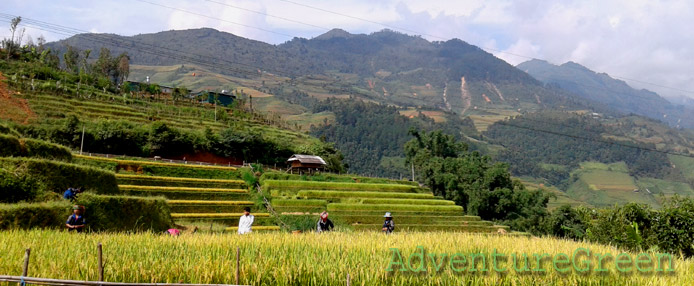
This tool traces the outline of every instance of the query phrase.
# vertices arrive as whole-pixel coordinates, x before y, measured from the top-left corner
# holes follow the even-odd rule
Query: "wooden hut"
[[[295,154],[288,159],[287,162],[289,165],[289,172],[293,174],[295,171],[299,174],[307,173],[311,174],[317,171],[325,170],[326,163],[321,157],[317,156],[309,155]]]

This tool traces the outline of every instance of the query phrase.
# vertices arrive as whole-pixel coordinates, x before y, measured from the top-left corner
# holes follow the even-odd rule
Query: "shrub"
[[[690,199],[685,199],[677,197],[666,203],[664,208],[653,217],[653,224],[650,232],[644,232],[644,234],[653,237],[652,241],[656,244],[660,251],[672,253],[682,253],[685,257],[690,257],[694,256],[694,246],[691,241],[694,241],[694,200]]]
[[[39,140],[33,139],[29,139],[25,138],[20,140],[20,143],[23,143],[24,148],[26,157],[34,157],[57,160],[64,161],[71,161],[72,157],[71,151],[67,148],[63,146],[58,145]]]
[[[70,208],[71,204],[66,201],[53,201],[55,202],[38,203],[0,204],[0,229],[4,230],[11,229],[46,228],[62,228],[67,218],[71,212]]]
[[[141,231],[146,230],[159,231],[163,231],[171,227],[173,224],[170,213],[170,209],[164,198],[158,197],[149,197],[111,196],[88,194],[83,194],[78,199],[77,203],[85,206],[86,210],[85,215],[90,230],[99,231]]]
[[[98,169],[73,164],[40,159],[18,158],[0,158],[0,167],[23,178],[25,177],[40,183],[42,187],[42,191],[59,193],[70,187],[83,187],[90,192],[102,194],[117,194],[119,191],[114,174]]]
[[[8,126],[1,124],[0,125],[0,134],[5,134],[17,137],[21,137],[20,133],[18,132],[14,129]]]
[[[300,231],[304,232],[315,231],[317,224],[316,226],[318,220],[316,216],[310,215],[281,215],[278,219],[287,224],[282,227],[284,231]]]
[[[13,136],[3,135],[0,134],[0,157],[8,157],[21,156],[22,152],[21,144],[17,138]]]
[[[38,183],[29,177],[11,173],[3,169],[0,169],[0,202],[5,203],[15,203],[21,201],[30,201],[35,199],[40,188]]]
[[[70,161],[72,157],[70,150],[68,148],[58,145],[39,140],[24,138],[19,139],[13,136],[5,135],[0,135],[0,157],[33,157],[50,159],[66,161]]]

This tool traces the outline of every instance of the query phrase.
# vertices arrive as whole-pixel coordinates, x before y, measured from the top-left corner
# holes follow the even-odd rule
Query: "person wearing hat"
[[[251,228],[254,221],[254,216],[250,214],[250,207],[245,207],[244,210],[244,215],[240,217],[239,222],[238,230],[238,234],[244,234],[252,232]]]
[[[392,233],[394,229],[394,223],[392,219],[392,216],[390,212],[386,212],[384,216],[385,220],[382,229],[382,231],[388,234]]]
[[[317,223],[317,232],[320,233],[326,231],[331,231],[334,227],[334,226],[333,222],[329,219],[328,218],[328,213],[327,211],[323,211],[320,216],[320,218]]]
[[[70,231],[82,232],[84,228],[86,225],[86,221],[83,215],[83,213],[84,207],[82,206],[77,205],[73,206],[73,214],[69,216],[67,222],[66,221],[66,226],[69,232]]]

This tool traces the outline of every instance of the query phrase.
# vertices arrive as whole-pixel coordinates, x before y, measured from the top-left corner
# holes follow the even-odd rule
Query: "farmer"
[[[238,230],[238,234],[242,234],[249,233],[251,232],[251,228],[254,221],[254,216],[250,214],[250,207],[245,207],[244,210],[244,215],[240,217],[239,222]]]
[[[320,233],[326,231],[331,231],[334,227],[334,226],[333,222],[329,219],[328,218],[328,213],[327,211],[323,211],[320,216],[320,218],[317,223],[317,232]]]
[[[66,228],[67,226],[69,232],[70,231],[82,232],[84,228],[86,225],[86,221],[83,215],[84,207],[82,206],[76,205],[74,206],[73,207],[73,214],[69,216],[69,217],[66,223]]]
[[[390,212],[386,212],[384,216],[385,220],[382,229],[382,231],[388,234],[392,233],[394,229],[394,223],[392,219],[392,216]]]
[[[76,188],[78,189],[71,188],[69,188],[64,192],[63,197],[63,198],[68,200],[73,201],[76,199],[78,194],[82,192],[82,188]]]

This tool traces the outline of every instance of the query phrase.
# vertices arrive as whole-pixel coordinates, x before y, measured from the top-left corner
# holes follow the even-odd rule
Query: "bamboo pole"
[[[240,247],[237,247],[236,256],[236,265],[235,280],[235,284],[239,284],[240,265]]]
[[[350,274],[348,272],[347,277],[347,284],[345,285],[350,286],[351,284]]]
[[[98,281],[104,281],[104,276],[102,248],[102,244],[99,242],[97,246],[98,252]]]
[[[30,254],[31,250],[30,248],[27,248],[25,253],[23,269],[22,276],[24,277],[28,276],[28,270],[30,258]]]

